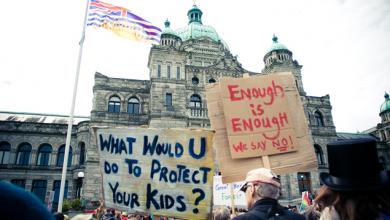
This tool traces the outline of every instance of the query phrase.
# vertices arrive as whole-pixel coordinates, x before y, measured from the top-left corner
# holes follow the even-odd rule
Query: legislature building
[[[303,104],[318,163],[318,171],[292,173],[281,176],[282,186],[282,202],[286,205],[300,202],[301,192],[308,190],[312,192],[320,187],[319,172],[327,170],[326,144],[337,139],[372,136],[378,136],[378,148],[381,161],[389,170],[390,160],[389,144],[390,136],[389,126],[390,118],[390,107],[388,94],[385,101],[388,104],[381,108],[382,123],[365,134],[336,133],[332,115],[332,108],[329,95],[319,96],[311,96],[305,93],[301,72],[302,66],[293,57],[293,53],[274,36],[268,51],[263,51],[264,69],[258,73],[246,70],[230,51],[228,45],[212,26],[203,25],[202,12],[195,4],[187,13],[188,26],[174,30],[167,19],[161,35],[160,45],[153,45],[150,50],[148,64],[150,80],[142,80],[115,78],[109,77],[110,73],[96,73],[93,89],[93,106],[89,117],[75,117],[73,124],[71,146],[69,156],[65,199],[80,198],[91,200],[101,200],[101,178],[98,152],[93,129],[98,126],[123,127],[135,127],[142,126],[158,128],[210,128],[205,91],[206,85],[218,82],[219,78],[224,76],[241,77],[245,73],[252,75],[271,74],[278,72],[292,72]],[[48,202],[48,194],[55,194],[51,205],[54,209],[57,205],[64,154],[67,125],[67,117],[58,115],[10,112],[0,112],[0,180],[9,181],[35,193],[42,200]]]

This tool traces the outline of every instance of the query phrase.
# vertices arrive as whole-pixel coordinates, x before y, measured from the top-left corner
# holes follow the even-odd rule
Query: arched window
[[[48,144],[43,144],[39,147],[38,151],[37,164],[39,166],[47,166],[49,165],[52,151],[52,146]]]
[[[315,144],[314,146],[315,150],[316,158],[317,156],[318,165],[322,165],[326,164],[324,162],[323,153],[320,145]]]
[[[21,144],[20,144],[17,151],[16,164],[19,165],[29,165],[30,161],[31,150],[32,148],[30,144],[28,143],[23,143]]]
[[[58,150],[57,161],[56,165],[59,166],[63,166],[65,151],[65,145],[62,145]],[[73,147],[69,146],[68,162],[67,166],[70,167],[72,162],[72,148]]]
[[[215,83],[217,81],[213,78],[210,78],[209,81],[209,83]]]
[[[120,112],[120,108],[121,102],[120,98],[117,96],[113,96],[111,97],[110,98],[108,104],[108,112]]]
[[[317,126],[322,127],[324,127],[324,123],[322,114],[318,111],[317,110],[314,114],[317,125]]]
[[[131,97],[128,102],[128,105],[127,112],[131,114],[139,114],[140,105],[139,100],[135,97]]]
[[[199,95],[195,94],[193,94],[190,98],[190,107],[201,108],[201,97]]]
[[[80,142],[79,147],[80,151],[79,158],[79,165],[84,165],[85,163],[85,144],[84,142]]]
[[[198,85],[199,84],[199,80],[195,75],[192,79],[192,84],[194,85]]]
[[[9,162],[11,146],[8,142],[1,142],[0,145],[0,164],[8,164]]]

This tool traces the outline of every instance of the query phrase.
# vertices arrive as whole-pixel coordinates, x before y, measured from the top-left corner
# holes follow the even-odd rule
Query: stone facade
[[[29,191],[36,191],[41,199],[45,200],[46,192],[55,191],[55,196],[58,200],[59,187],[58,184],[61,179],[62,169],[62,163],[64,156],[60,149],[64,149],[68,118],[64,116],[32,114],[9,112],[0,112],[0,180],[5,180],[13,182],[17,182]],[[71,162],[67,170],[67,181],[68,183],[67,198],[74,198],[76,195],[78,180],[78,173],[84,171],[86,158],[81,151],[85,151],[90,138],[89,131],[89,118],[79,117],[75,117],[72,132],[72,140],[70,145],[72,149],[72,153],[69,157]],[[47,158],[41,159],[46,154],[42,150],[45,145],[50,146]],[[56,208],[56,203],[54,203],[52,208]],[[40,191],[43,188],[45,192]]]
[[[302,191],[307,190],[313,191],[320,187],[318,172],[327,169],[326,143],[343,137],[337,136],[331,113],[332,108],[329,95],[318,97],[306,95],[302,81],[301,66],[293,57],[293,53],[274,38],[272,46],[264,57],[264,68],[260,74],[245,70],[238,61],[236,56],[231,54],[227,45],[219,36],[212,27],[203,25],[201,19],[202,12],[195,6],[188,13],[190,21],[188,27],[175,31],[171,30],[168,21],[161,37],[161,43],[151,47],[148,62],[150,80],[142,80],[111,78],[100,73],[95,73],[95,83],[93,89],[93,105],[90,118],[75,118],[72,133],[72,164],[68,169],[68,198],[79,197],[76,192],[80,191],[78,173],[84,173],[81,197],[90,200],[99,200],[101,196],[101,177],[99,163],[99,157],[94,129],[101,126],[119,127],[132,127],[145,126],[159,128],[183,127],[188,128],[209,128],[210,124],[205,96],[205,86],[210,83],[215,83],[222,76],[241,77],[245,72],[251,75],[272,74],[276,72],[292,72],[303,104],[318,161],[318,171],[293,173],[281,176],[282,186],[282,200],[284,204],[297,204],[300,200]],[[54,180],[61,180],[61,167],[56,165],[59,147],[65,145],[65,138],[67,117],[63,116],[2,112],[0,123],[0,179],[9,181],[14,180],[24,180],[26,190],[32,190],[32,181],[43,180],[47,182],[45,192],[53,190]],[[27,166],[18,165],[17,154],[20,144],[25,142],[33,146]],[[45,142],[52,147],[49,163],[44,166],[37,166],[38,149]],[[380,131],[385,125],[388,133],[388,120],[378,127]],[[85,146],[85,153],[81,153],[81,146]],[[7,157],[7,146],[11,147]],[[386,156],[385,161],[390,161]]]

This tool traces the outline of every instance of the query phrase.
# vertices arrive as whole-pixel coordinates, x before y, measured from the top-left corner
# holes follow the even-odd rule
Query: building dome
[[[383,104],[381,105],[380,110],[380,114],[386,111],[390,110],[390,100],[389,95],[386,91],[384,96],[385,100]]]
[[[192,39],[198,39],[206,37],[217,43],[221,42],[227,50],[228,49],[229,49],[227,45],[219,36],[216,31],[213,27],[207,25],[203,25],[202,22],[201,18],[203,13],[202,12],[196,5],[192,5],[194,6],[189,10],[187,14],[189,21],[189,22],[188,26],[180,29],[176,30],[176,34],[183,40],[181,41],[186,41]]]
[[[177,36],[175,32],[170,28],[170,23],[168,19],[164,22],[165,28],[162,30],[161,35],[166,34],[174,35]]]
[[[272,45],[266,53],[268,53],[274,51],[283,50],[287,50],[289,51],[287,47],[284,45],[278,42],[278,40],[277,36],[273,35],[272,42],[273,40],[273,44]]]

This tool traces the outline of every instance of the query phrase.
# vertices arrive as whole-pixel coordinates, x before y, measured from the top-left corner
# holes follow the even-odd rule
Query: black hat
[[[366,138],[361,138],[357,139],[351,139],[338,141],[330,143],[327,146],[329,169],[329,173],[321,173],[320,178],[321,182],[333,190],[338,191],[375,190],[383,187],[390,183],[390,179],[387,173],[379,162],[376,147],[376,142],[374,139]]]

